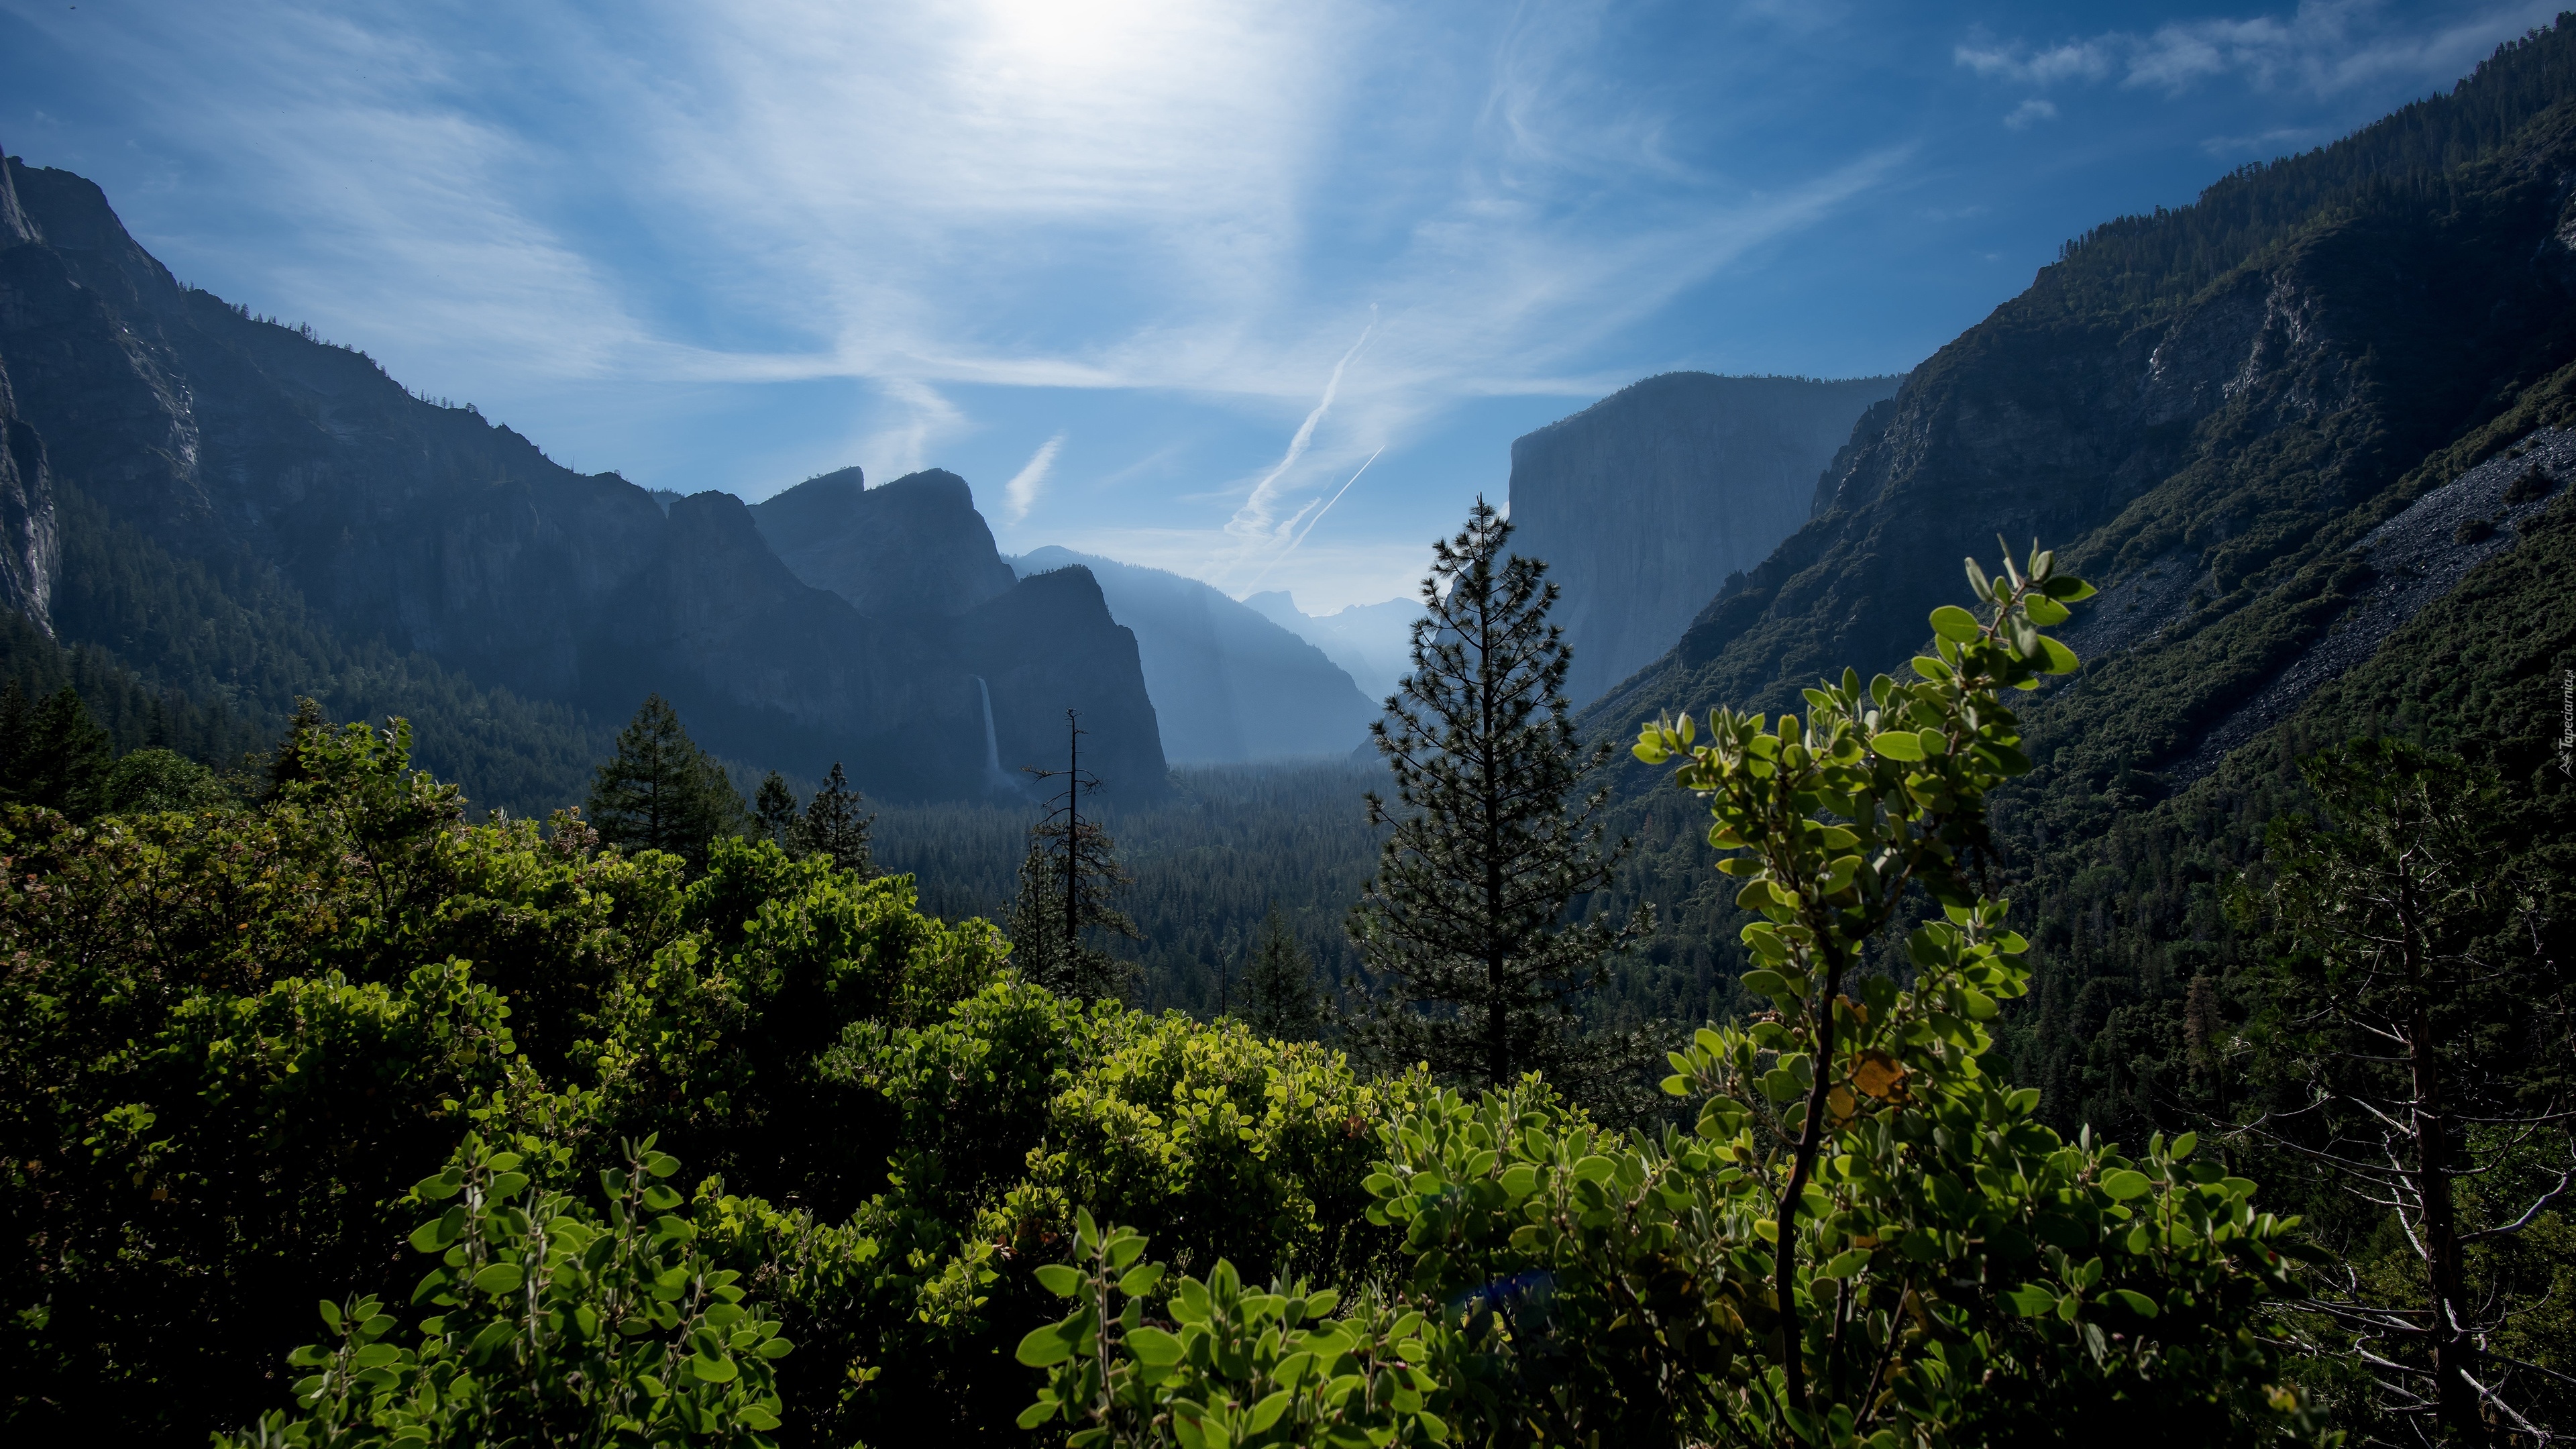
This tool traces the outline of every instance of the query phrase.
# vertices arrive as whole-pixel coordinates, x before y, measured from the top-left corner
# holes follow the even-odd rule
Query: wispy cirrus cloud
[[[2121,86],[2178,94],[2203,82],[2231,78],[2260,89],[2296,88],[2325,96],[2393,78],[2439,84],[2454,79],[2501,44],[2552,18],[2556,0],[2520,0],[2447,10],[2430,17],[2398,12],[2379,0],[2304,0],[2289,12],[2172,21],[2144,31],[2111,30],[2093,36],[2046,43],[1980,37],[1954,46],[1954,62],[1981,75],[2036,87],[2117,79]]]
[[[1065,440],[1065,434],[1059,432],[1042,444],[1023,467],[1009,479],[1004,488],[1004,519],[1007,524],[1018,524],[1027,517],[1050,473]]]

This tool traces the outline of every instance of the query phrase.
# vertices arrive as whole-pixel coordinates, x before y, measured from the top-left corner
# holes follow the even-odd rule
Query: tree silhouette
[[[1313,961],[1295,939],[1281,911],[1273,904],[1262,925],[1260,937],[1244,977],[1245,1004],[1240,1018],[1260,1036],[1285,1040],[1315,1040],[1321,1035],[1324,1019],[1321,998],[1316,986]]]
[[[740,797],[717,762],[689,738],[671,705],[657,693],[649,695],[617,740],[615,756],[598,767],[587,801],[588,819],[604,842],[630,850],[658,850],[681,856],[695,869],[704,868],[710,842],[719,836],[747,832],[753,825]]]
[[[1610,743],[1581,748],[1561,689],[1571,655],[1547,615],[1558,594],[1539,561],[1505,554],[1512,526],[1479,497],[1462,532],[1437,544],[1411,642],[1412,669],[1370,733],[1394,776],[1396,802],[1368,795],[1371,822],[1389,829],[1379,866],[1349,924],[1364,963],[1385,989],[1356,1027],[1362,1043],[1385,1061],[1425,1060],[1444,1077],[1500,1086],[1533,1069],[1579,1093],[1605,1088],[1621,1071],[1633,1043],[1581,1029],[1576,1000],[1604,977],[1604,960],[1649,928],[1649,918],[1573,920],[1580,898],[1611,883],[1619,849],[1605,849],[1596,815],[1609,795],[1606,782],[1568,803],[1610,757]]]
[[[1129,966],[1085,938],[1098,932],[1138,940],[1135,925],[1115,907],[1115,900],[1132,882],[1117,860],[1114,842],[1096,820],[1081,813],[1082,796],[1100,787],[1098,779],[1080,768],[1078,715],[1068,708],[1068,765],[1063,771],[1027,769],[1040,780],[1062,779],[1065,785],[1041,820],[1032,827],[1009,922],[1014,963],[1032,980],[1064,994],[1084,998],[1115,994],[1129,974]]]
[[[862,880],[877,875],[869,837],[874,816],[862,813],[863,795],[849,785],[842,763],[833,762],[825,783],[808,804],[802,819],[796,822],[792,834],[797,850],[829,857],[839,869],[856,872]]]

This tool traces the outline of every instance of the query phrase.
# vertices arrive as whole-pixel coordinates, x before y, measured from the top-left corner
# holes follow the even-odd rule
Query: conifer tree
[[[1244,978],[1245,1006],[1240,1018],[1259,1036],[1289,1041],[1314,1040],[1321,1036],[1324,1017],[1312,959],[1295,938],[1280,910],[1273,904],[1263,922],[1260,937]]]
[[[870,833],[874,815],[862,813],[863,795],[849,785],[842,763],[835,761],[824,784],[808,804],[802,819],[793,828],[794,847],[801,853],[828,856],[839,869],[855,872],[863,881],[878,874],[872,856]]]
[[[654,849],[682,856],[695,868],[703,868],[712,839],[752,829],[745,806],[719,764],[688,737],[672,707],[657,693],[650,695],[618,738],[615,756],[598,767],[586,806],[589,820],[603,841],[632,851]]]
[[[0,799],[57,810],[81,819],[100,809],[102,784],[115,755],[106,731],[90,717],[75,688],[67,685],[39,700],[29,701],[14,678],[0,686]]]
[[[753,811],[759,838],[793,851],[792,832],[798,821],[798,810],[793,794],[782,775],[772,769],[755,792]]]
[[[1067,783],[1044,817],[1032,827],[1008,924],[1013,963],[1030,979],[1059,993],[1084,999],[1116,994],[1131,968],[1093,942],[1099,933],[1139,940],[1134,923],[1115,907],[1116,897],[1133,883],[1117,859],[1114,843],[1095,818],[1082,814],[1082,796],[1097,789],[1100,781],[1079,767],[1079,728],[1075,712],[1068,709],[1069,749],[1066,771],[1029,771],[1041,779],[1062,779]]]
[[[1501,1086],[1534,1069],[1569,1090],[1589,1093],[1623,1070],[1632,1042],[1581,1030],[1576,1000],[1603,978],[1605,960],[1647,929],[1649,918],[1574,920],[1581,898],[1610,884],[1619,851],[1605,848],[1597,816],[1609,793],[1606,782],[1576,796],[1609,759],[1610,744],[1580,747],[1561,688],[1571,654],[1547,615],[1558,594],[1539,561],[1506,554],[1511,525],[1479,497],[1462,532],[1437,544],[1411,646],[1413,668],[1370,732],[1394,777],[1395,801],[1369,793],[1370,821],[1391,831],[1349,928],[1365,965],[1384,989],[1355,1029],[1360,1045],[1388,1061],[1424,1060],[1448,1078]]]

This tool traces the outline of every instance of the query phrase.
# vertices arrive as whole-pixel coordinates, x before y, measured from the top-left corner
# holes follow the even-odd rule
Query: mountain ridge
[[[866,789],[899,794],[978,794],[986,783],[979,677],[1020,681],[991,688],[997,725],[1035,740],[1071,705],[1099,716],[1098,761],[1130,791],[1159,792],[1166,772],[1132,642],[1097,600],[1074,590],[1021,622],[1085,670],[1033,671],[999,640],[942,623],[952,609],[864,611],[779,564],[745,505],[697,495],[668,505],[615,474],[583,475],[557,465],[516,431],[414,397],[365,355],[268,322],[179,283],[127,235],[95,184],[10,158],[0,228],[0,370],[10,381],[17,425],[42,443],[51,493],[97,505],[52,513],[127,530],[207,569],[189,609],[222,614],[246,588],[266,599],[228,640],[191,639],[177,610],[152,623],[131,588],[84,604],[76,639],[124,658],[148,680],[187,678],[273,722],[309,693],[344,715],[361,701],[419,715],[425,762],[464,779],[475,797],[525,810],[578,800],[587,771],[551,766],[499,790],[447,740],[506,735],[532,760],[589,754],[648,687],[691,702],[704,743],[723,756],[815,773],[837,758]],[[52,560],[80,550],[20,521],[14,570],[23,613],[46,630],[62,585]],[[298,629],[341,664],[276,670],[257,635]],[[971,538],[910,540],[915,553],[983,549],[1003,588],[1014,587],[970,505]],[[348,673],[381,653],[368,678],[408,680],[390,700]],[[440,720],[466,680],[482,714]],[[0,482],[0,526],[27,482]]]

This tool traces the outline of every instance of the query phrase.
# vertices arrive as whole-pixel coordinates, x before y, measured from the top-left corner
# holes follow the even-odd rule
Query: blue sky
[[[2025,285],[2065,239],[2112,215],[2182,203],[2233,166],[2317,145],[2452,81],[2552,10],[2529,3],[2067,6],[1874,4],[1084,3],[1075,0],[455,5],[0,0],[0,144],[100,181],[134,233],[185,280],[370,352],[415,390],[475,403],[570,464],[655,486],[759,496],[850,462],[879,482],[923,465],[965,474],[1007,551],[1053,543],[1193,574],[1236,593],[1288,586],[1310,612],[1400,595],[1478,490],[1502,494],[1511,439],[1642,376],[1673,369],[1844,376],[1906,370]]]

